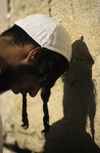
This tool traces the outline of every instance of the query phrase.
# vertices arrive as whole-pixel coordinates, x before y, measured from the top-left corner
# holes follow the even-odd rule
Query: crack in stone
[[[51,13],[51,8],[50,4],[52,1],[53,0],[48,0],[49,10],[48,8],[50,18],[52,16]]]

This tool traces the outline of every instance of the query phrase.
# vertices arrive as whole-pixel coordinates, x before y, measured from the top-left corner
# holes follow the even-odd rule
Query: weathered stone
[[[58,153],[62,153],[66,150],[72,153],[76,148],[76,151],[87,152],[100,152],[99,148],[100,146],[100,103],[99,105],[100,97],[100,58],[100,12],[100,1],[96,0],[78,0],[74,1],[70,0],[26,0],[28,1],[20,0],[11,0],[11,16],[9,20],[5,17],[6,9],[5,9],[4,15],[0,16],[0,31],[4,30],[13,24],[13,22],[28,15],[33,14],[41,13],[46,14],[52,16],[56,15],[62,19],[62,23],[68,31],[72,39],[72,43],[79,39],[83,36],[84,38],[85,46],[81,44],[77,47],[77,43],[73,54],[75,59],[77,57],[78,59],[83,58],[83,60],[90,60],[91,63],[91,56],[94,60],[94,64],[88,64],[88,61],[79,61],[72,64],[73,68],[66,78],[64,82],[62,82],[62,78],[58,79],[55,85],[52,89],[51,97],[48,104],[49,106],[50,120],[51,128],[49,134],[45,138],[41,131],[43,128],[43,122],[42,101],[40,97],[40,92],[34,99],[27,96],[28,106],[29,129],[25,130],[20,126],[22,124],[21,119],[21,103],[22,99],[21,95],[14,95],[10,92],[3,94],[0,98],[0,104],[3,121],[4,137],[9,131],[14,133],[16,140],[20,148],[32,150],[34,152],[42,152],[44,148],[47,153],[51,152]],[[96,96],[95,98],[93,83],[94,82],[96,90]],[[94,144],[92,137],[94,132],[95,140]],[[92,83],[91,77],[94,81]],[[0,6],[0,13],[1,11],[1,5]],[[90,112],[90,118],[88,117]]]

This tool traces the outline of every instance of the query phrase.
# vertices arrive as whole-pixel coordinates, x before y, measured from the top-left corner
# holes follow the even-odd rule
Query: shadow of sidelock
[[[94,85],[92,79],[92,66],[94,62],[86,44],[83,40],[83,36],[80,40],[76,40],[72,45],[72,58],[70,64],[70,68],[68,72],[65,75],[63,79],[64,85],[63,107],[64,114],[64,118],[55,123],[51,126],[50,131],[48,134],[45,145],[44,146],[45,153],[95,153],[99,153],[100,151],[99,147],[97,145],[94,140],[95,131],[94,128],[94,119],[96,111],[95,94],[95,90]],[[92,136],[88,133],[86,131],[87,117],[89,117],[90,121],[91,134]]]

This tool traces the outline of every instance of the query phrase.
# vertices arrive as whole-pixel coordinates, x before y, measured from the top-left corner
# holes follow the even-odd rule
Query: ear
[[[39,57],[37,56],[40,56],[42,49],[41,47],[38,47],[30,51],[28,55],[26,60],[29,62],[32,62],[34,58],[35,59]]]

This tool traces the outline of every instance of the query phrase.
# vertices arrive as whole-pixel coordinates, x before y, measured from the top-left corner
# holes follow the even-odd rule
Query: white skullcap
[[[60,20],[56,17],[50,17],[45,15],[39,14],[35,15],[30,15],[23,19],[21,19],[15,22],[16,25],[20,27],[33,39],[42,47],[56,52],[62,55],[70,61],[72,52],[71,43],[70,37],[64,26],[63,26],[60,24],[61,20]]]

